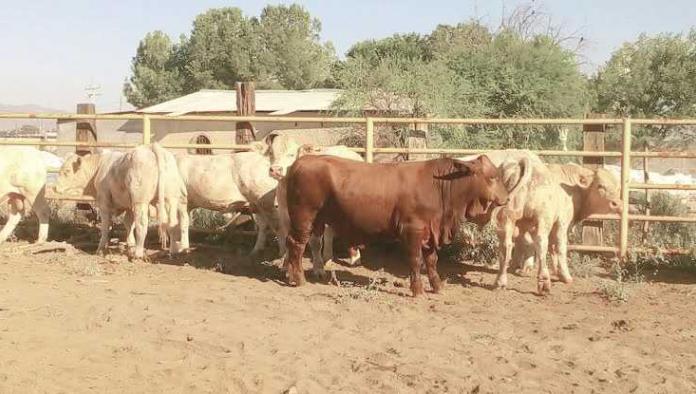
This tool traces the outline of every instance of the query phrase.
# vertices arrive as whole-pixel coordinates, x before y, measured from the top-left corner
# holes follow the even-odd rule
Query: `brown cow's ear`
[[[476,174],[481,172],[482,166],[480,159],[477,159],[469,161],[462,161],[454,160],[455,166],[458,170],[462,171],[464,176],[469,175]]]

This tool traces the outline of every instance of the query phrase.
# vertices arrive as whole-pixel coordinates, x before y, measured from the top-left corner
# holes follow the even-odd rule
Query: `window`
[[[198,144],[205,144],[210,145],[211,143],[210,139],[207,136],[203,135],[198,135],[195,139],[195,143]],[[212,149],[208,148],[196,148],[195,150],[195,154],[200,155],[211,155],[212,153]]]

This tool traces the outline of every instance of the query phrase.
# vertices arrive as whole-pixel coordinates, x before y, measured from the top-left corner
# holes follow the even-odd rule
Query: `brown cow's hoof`
[[[414,298],[415,297],[421,296],[425,294],[422,282],[418,281],[416,282],[412,282],[411,285],[411,290],[413,294]]]
[[[433,293],[437,294],[441,292],[444,286],[443,282],[442,281],[440,278],[436,278],[433,280],[431,280],[431,284]]]
[[[297,273],[294,273],[290,271],[288,271],[288,281],[290,285],[296,286],[300,286],[304,285],[306,281],[304,275],[305,274],[301,272]]]

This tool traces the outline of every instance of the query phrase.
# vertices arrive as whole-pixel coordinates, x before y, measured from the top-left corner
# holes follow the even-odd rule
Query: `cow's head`
[[[285,135],[270,134],[265,140],[268,147],[267,156],[268,154],[271,163],[269,173],[270,176],[276,179],[279,179],[285,176],[287,172],[287,168],[291,166],[296,159],[298,154],[299,144],[291,138]]]
[[[589,169],[576,165],[565,166],[567,171],[570,175],[560,183],[566,185],[578,188],[582,196],[582,202],[580,215],[584,217],[594,214],[601,214],[620,213],[622,209],[622,201],[620,197],[620,187],[619,183],[612,173],[602,168],[595,170]]]
[[[507,204],[508,200],[508,191],[503,182],[499,170],[486,155],[481,155],[475,159],[467,161],[454,160],[455,166],[463,175],[467,176],[468,181],[465,188],[462,189],[463,195],[457,197],[471,202],[467,205],[465,215],[467,219],[476,223],[487,222],[490,218],[491,208]]]
[[[82,195],[90,186],[91,181],[95,174],[98,164],[99,154],[89,154],[82,156],[74,154],[66,159],[60,170],[55,186],[56,193],[70,195]]]

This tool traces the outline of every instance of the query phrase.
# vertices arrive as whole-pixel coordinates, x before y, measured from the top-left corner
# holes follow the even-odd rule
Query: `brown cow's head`
[[[289,168],[297,158],[298,154],[299,144],[291,138],[285,135],[272,134],[265,138],[265,141],[268,146],[267,156],[268,154],[271,164],[269,174],[272,177],[276,179],[280,179],[286,175],[288,166]]]
[[[465,194],[456,197],[458,198],[470,201],[466,208],[465,217],[469,220],[476,223],[487,222],[490,218],[490,211],[493,207],[507,204],[508,198],[508,192],[501,179],[499,171],[486,155],[482,155],[475,159],[468,161],[462,161],[454,160],[455,166],[462,171],[463,175],[468,175],[468,181],[466,187],[461,191]]]
[[[90,187],[90,183],[96,172],[99,160],[99,154],[89,154],[82,156],[74,154],[66,159],[60,170],[55,186],[55,190],[57,194],[80,195],[85,194],[86,190]]]

